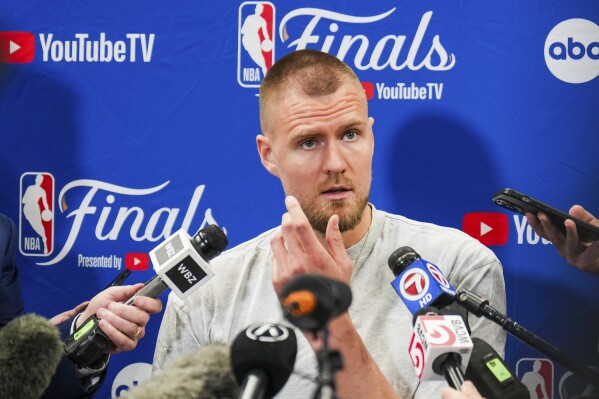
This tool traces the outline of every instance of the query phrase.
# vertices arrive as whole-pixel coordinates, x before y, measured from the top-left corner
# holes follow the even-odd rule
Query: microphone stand
[[[314,398],[317,399],[337,399],[334,380],[334,373],[343,368],[343,360],[341,354],[337,351],[331,351],[329,347],[328,340],[329,333],[327,328],[325,325],[322,330],[323,336],[323,347],[317,354],[319,365],[318,386]]]
[[[462,289],[457,292],[455,298],[458,303],[473,313],[478,317],[483,316],[499,325],[514,336],[535,349],[556,361],[566,368],[579,375],[596,387],[599,387],[599,373],[581,364],[538,336],[499,312],[499,311],[489,305],[489,301],[469,291]]]

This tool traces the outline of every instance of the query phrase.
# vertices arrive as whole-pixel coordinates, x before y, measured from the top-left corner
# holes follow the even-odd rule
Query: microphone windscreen
[[[316,274],[302,274],[292,279],[282,288],[281,295],[286,318],[292,323],[301,329],[315,331],[324,327],[327,322],[345,312],[350,307],[352,300],[352,296],[351,289],[343,282],[320,275]],[[302,311],[301,307],[298,308],[299,312],[294,311],[293,293],[308,292],[313,296],[314,300],[313,306],[309,306],[307,311]]]
[[[156,398],[167,399],[176,399],[187,398],[202,399],[237,398],[240,392],[232,373],[230,363],[229,346],[222,344],[216,343],[201,347],[189,354],[180,357],[167,364],[166,368],[154,374],[147,380],[129,390],[126,395],[127,399],[152,399]]]
[[[49,385],[63,354],[63,346],[58,329],[48,320],[40,316],[32,314],[27,314],[14,319],[0,330],[0,398],[23,399],[36,399],[40,397]]]
[[[400,274],[411,264],[416,260],[420,258],[420,256],[415,250],[408,246],[403,246],[394,251],[388,258],[388,265],[396,278]]]

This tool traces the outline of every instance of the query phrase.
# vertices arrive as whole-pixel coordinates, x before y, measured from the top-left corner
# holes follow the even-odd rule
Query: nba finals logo
[[[274,32],[275,10],[274,5],[269,2],[248,1],[241,4],[239,10],[238,35],[238,57],[237,80],[242,87],[252,88],[253,87],[258,88],[263,78],[274,62]]]
[[[26,256],[46,256],[52,254],[54,247],[54,198],[55,182],[54,178],[51,174],[43,172],[27,172],[22,175],[20,181],[20,195],[19,244],[20,252]]]

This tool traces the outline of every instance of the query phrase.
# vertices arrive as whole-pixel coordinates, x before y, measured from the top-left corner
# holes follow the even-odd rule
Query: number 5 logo
[[[414,332],[412,335],[411,341],[409,345],[409,355],[411,360],[413,364],[417,375],[420,380],[424,370],[424,350],[421,342],[416,338],[416,334]]]
[[[448,326],[449,322],[442,316],[424,316],[422,319],[422,327],[425,332],[430,338],[427,342],[432,345],[443,345],[452,346],[456,341],[456,336],[452,328]]]

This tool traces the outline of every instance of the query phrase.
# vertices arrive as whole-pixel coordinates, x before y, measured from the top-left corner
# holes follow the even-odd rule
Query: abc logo
[[[566,20],[555,26],[549,33],[545,43],[544,51],[545,61],[550,72],[557,78],[568,83],[583,83],[594,79],[599,73],[599,26],[591,21],[584,19],[575,18]]]

